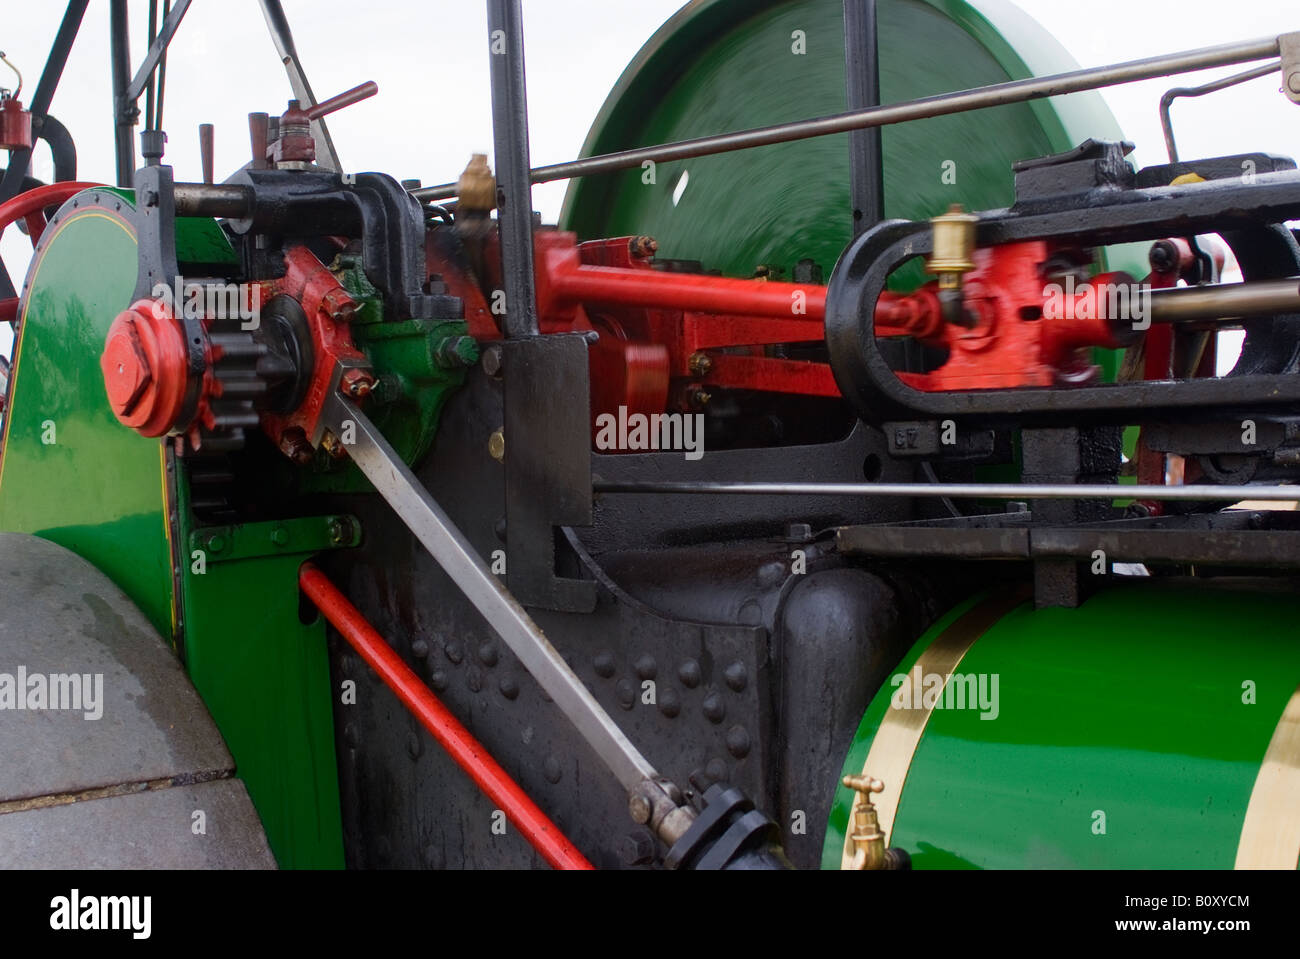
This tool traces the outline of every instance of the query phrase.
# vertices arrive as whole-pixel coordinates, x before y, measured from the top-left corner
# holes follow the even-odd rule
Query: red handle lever
[[[368,81],[317,104],[306,112],[310,120],[317,120],[328,114],[375,95],[379,91],[376,82]]]

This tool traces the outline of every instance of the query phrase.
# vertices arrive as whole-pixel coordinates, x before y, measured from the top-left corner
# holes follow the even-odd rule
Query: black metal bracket
[[[591,474],[588,345],[585,334],[576,333],[512,340],[503,343],[506,530],[508,583],[513,594],[525,605],[570,612],[592,612],[596,603],[596,583],[589,581],[556,576],[557,527],[591,525],[593,521]]]

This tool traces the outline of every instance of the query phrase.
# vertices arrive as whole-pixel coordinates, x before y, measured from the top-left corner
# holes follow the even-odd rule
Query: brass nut
[[[326,430],[322,437],[321,445],[331,458],[338,460],[346,458],[348,454],[346,447],[332,431]]]
[[[690,356],[689,361],[689,369],[692,374],[699,376],[705,376],[711,371],[713,364],[712,359],[706,353],[697,351]]]
[[[504,461],[505,451],[505,443],[504,434],[502,429],[496,429],[490,436],[488,442],[488,451],[492,458],[500,462]]]

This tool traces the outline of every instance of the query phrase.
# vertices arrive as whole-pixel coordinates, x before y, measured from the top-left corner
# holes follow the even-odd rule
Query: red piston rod
[[[739,316],[793,319],[821,325],[825,317],[826,286],[819,285],[742,279],[631,268],[585,265],[566,260],[550,265],[548,280],[557,298],[570,302],[668,309]],[[917,305],[901,295],[887,292],[881,296],[875,319],[880,335],[912,335],[918,327],[928,331],[934,322],[916,315]]]
[[[593,866],[578,850],[402,660],[360,613],[323,573],[309,562],[300,570],[300,586],[327,619],[372,668],[456,762],[517,827],[523,836],[554,868],[568,870],[591,870]]]

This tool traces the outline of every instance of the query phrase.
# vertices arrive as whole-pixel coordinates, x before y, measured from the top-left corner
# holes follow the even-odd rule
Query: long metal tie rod
[[[1278,57],[1281,52],[1280,37],[1233,43],[1043,77],[1035,77],[807,120],[617,152],[533,169],[530,174],[533,184],[639,167],[646,162],[667,162],[888,125],[1096,89],[1104,87]],[[456,185],[450,183],[411,191],[420,200],[435,201],[455,197]]]
[[[595,492],[605,494],[702,494],[914,497],[942,497],[966,499],[995,499],[1011,501],[1051,499],[1136,499],[1237,502],[1246,500],[1276,502],[1300,501],[1300,486],[1205,486],[1024,484],[953,484],[907,483],[903,484],[692,482],[614,481],[596,479],[593,484]]]
[[[352,403],[335,392],[327,402],[324,418],[337,437],[356,437],[346,448],[351,458],[477,610],[505,642],[629,793],[659,775],[649,761],[637,750],[551,644],[534,621],[500,581],[368,418]]]

